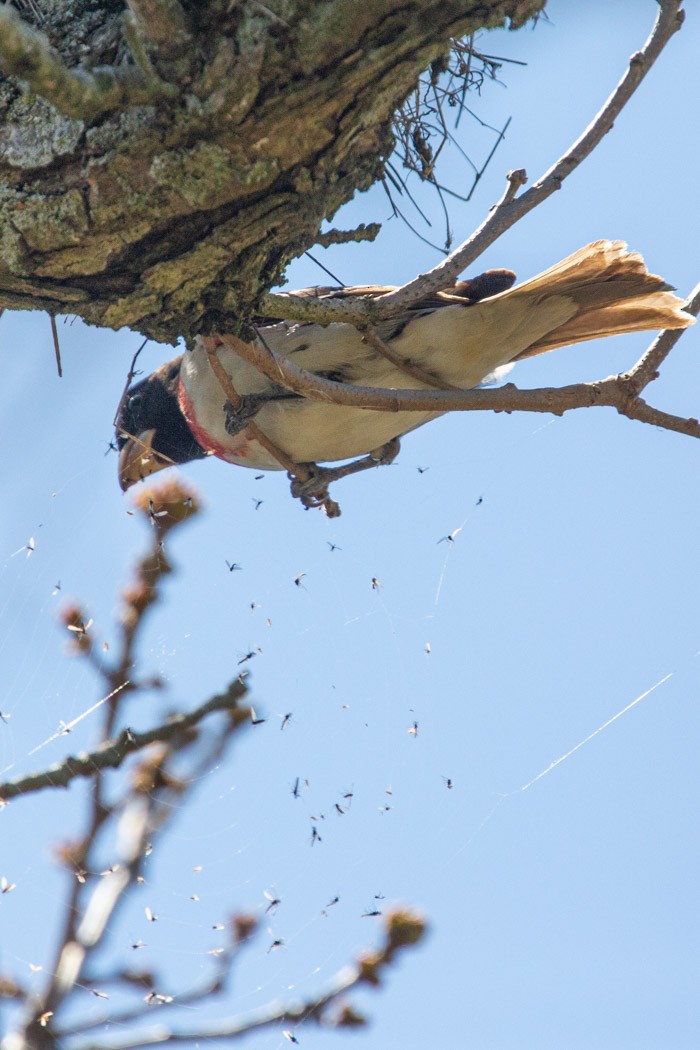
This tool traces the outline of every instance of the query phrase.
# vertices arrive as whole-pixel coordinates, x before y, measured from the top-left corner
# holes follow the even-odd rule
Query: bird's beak
[[[156,432],[154,427],[135,436],[129,435],[119,454],[118,472],[119,482],[123,491],[127,490],[134,484],[152,474],[172,465],[173,461],[153,450],[153,442]]]

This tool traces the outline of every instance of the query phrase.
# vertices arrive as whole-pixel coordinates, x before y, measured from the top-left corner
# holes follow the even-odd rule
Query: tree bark
[[[287,262],[318,241],[321,223],[354,195],[380,177],[392,147],[392,115],[426,68],[447,52],[450,40],[486,27],[518,26],[543,7],[544,0],[222,0],[181,4],[176,0],[129,0],[127,10],[115,0],[23,0],[21,12],[0,4],[0,174],[0,307],[75,314],[92,324],[114,328],[128,326],[162,342],[231,325],[231,318],[249,318],[264,292],[281,281]]]

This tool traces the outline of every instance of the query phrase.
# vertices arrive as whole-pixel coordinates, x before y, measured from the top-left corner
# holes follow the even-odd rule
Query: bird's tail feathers
[[[525,295],[541,292],[542,296],[561,295],[572,298],[579,308],[575,316],[550,332],[518,355],[514,360],[521,360],[559,347],[606,336],[647,330],[684,328],[694,323],[694,318],[682,309],[683,301],[673,293],[672,287],[661,278],[648,272],[642,256],[636,252],[628,252],[625,242],[601,240],[587,245],[547,270],[503,294],[512,296]]]

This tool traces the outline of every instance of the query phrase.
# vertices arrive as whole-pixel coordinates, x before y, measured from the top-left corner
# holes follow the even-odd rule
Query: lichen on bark
[[[447,50],[451,38],[509,21],[516,27],[542,7],[543,0],[389,0],[371,4],[357,0],[284,0],[188,3],[130,0],[126,9],[114,0],[41,1],[42,25],[28,30],[29,12],[0,6],[0,113],[0,306],[78,314],[90,323],[117,328],[128,325],[155,339],[168,341],[246,320],[267,288],[281,281],[287,263],[318,240],[321,224],[359,190],[379,178],[392,147],[392,115],[424,69]],[[22,56],[22,33],[27,37],[27,55]]]

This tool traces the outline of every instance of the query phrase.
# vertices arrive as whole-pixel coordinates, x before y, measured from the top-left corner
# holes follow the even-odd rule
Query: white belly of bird
[[[549,296],[539,303],[524,300],[510,292],[468,307],[448,306],[415,319],[391,343],[392,350],[453,386],[468,389],[477,385],[496,368],[507,363],[536,340],[574,315],[578,308],[568,296]],[[392,439],[439,416],[436,412],[386,412],[299,399],[270,402],[259,411],[254,421],[267,437],[297,463],[337,461],[370,453]],[[265,343],[300,367],[311,372],[336,373],[344,382],[383,389],[433,389],[397,368],[366,344],[355,328],[341,323],[327,326],[280,324],[264,328]],[[282,469],[270,454],[244,432],[231,436],[225,430],[224,394],[210,366],[206,350],[198,339],[185,355],[181,369],[181,381],[198,426],[210,436],[217,455],[234,464],[260,469]],[[224,345],[217,352],[239,395],[270,391],[270,381]]]

